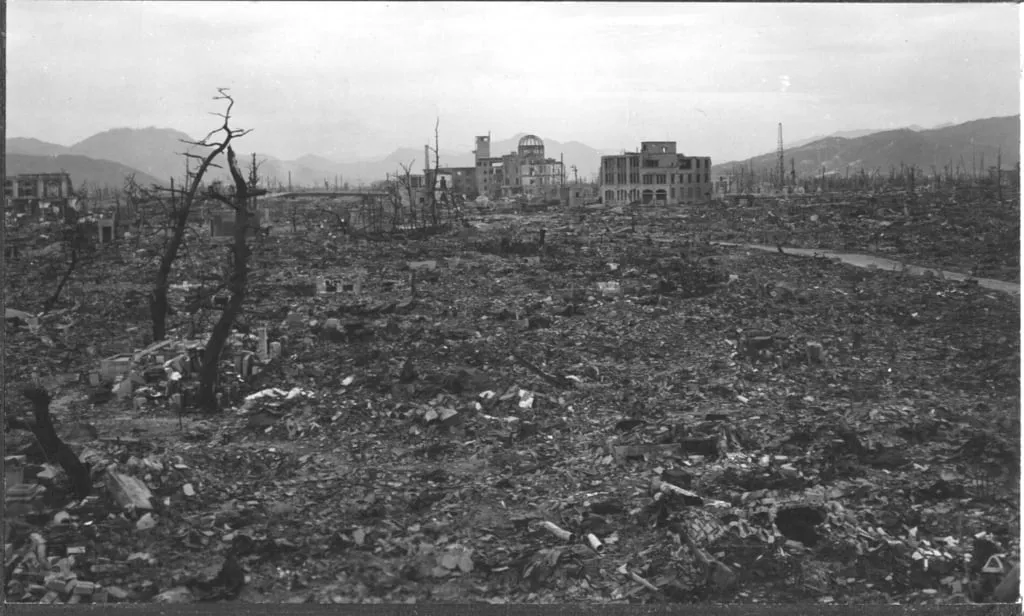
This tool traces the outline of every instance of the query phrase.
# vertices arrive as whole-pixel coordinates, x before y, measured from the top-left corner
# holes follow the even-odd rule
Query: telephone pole
[[[784,156],[782,124],[781,121],[778,125],[778,158],[777,162],[778,168],[778,184],[779,188],[784,188],[786,184],[785,179]]]

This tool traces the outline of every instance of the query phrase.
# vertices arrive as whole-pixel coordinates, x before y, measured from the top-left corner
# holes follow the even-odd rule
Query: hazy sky
[[[246,148],[289,159],[311,152],[342,160],[381,157],[402,146],[422,148],[440,117],[441,149],[469,151],[475,135],[491,133],[496,141],[523,131],[562,141],[576,140],[600,149],[634,148],[641,140],[676,140],[681,151],[723,161],[775,150],[778,121],[792,140],[843,130],[938,124],[1020,113],[1020,15],[1017,5],[927,5],[584,3],[121,2],[10,0],[7,5],[7,137],[26,136],[67,145],[113,127],[170,127],[198,137],[216,126],[216,87],[229,87],[236,98],[236,126],[255,129],[245,140]]]

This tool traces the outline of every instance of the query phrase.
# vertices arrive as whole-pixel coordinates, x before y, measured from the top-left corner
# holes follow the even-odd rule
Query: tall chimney
[[[429,145],[424,145],[425,161],[425,173],[429,173],[430,167],[430,149]]]

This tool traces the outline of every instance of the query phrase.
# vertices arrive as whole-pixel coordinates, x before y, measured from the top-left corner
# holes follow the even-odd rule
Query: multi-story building
[[[38,214],[40,208],[48,205],[77,207],[70,176],[63,172],[51,173],[23,174],[5,178],[4,189],[6,207],[22,213]]]
[[[642,142],[639,152],[624,152],[618,155],[602,156],[600,175],[600,195],[605,205],[624,205],[633,203],[675,205],[702,202],[710,199],[712,188],[710,173],[711,157],[691,157],[676,152],[676,142],[664,141]]]
[[[424,151],[427,164],[424,170],[425,185],[433,184],[439,200],[441,192],[447,191],[454,195],[470,199],[474,199],[478,196],[476,172],[476,167],[450,167],[442,166],[438,169],[430,169],[430,147],[426,145]],[[444,179],[444,185],[440,184]]]
[[[560,161],[550,158],[546,158],[543,141],[534,135],[526,135],[519,140],[517,151],[498,157],[490,156],[489,136],[477,137],[476,162],[476,174],[478,193],[491,198],[521,196],[529,198],[559,199],[559,191],[564,182],[564,166]]]
[[[477,193],[491,199],[495,199],[501,196],[501,191],[503,183],[504,161],[501,157],[492,158],[490,152],[490,136],[476,136],[476,147],[474,151],[476,167],[475,172]]]

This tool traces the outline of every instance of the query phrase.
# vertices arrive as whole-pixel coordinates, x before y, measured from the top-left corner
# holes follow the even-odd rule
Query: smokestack
[[[429,145],[424,145],[425,161],[425,166],[424,168],[426,173],[429,173],[430,167],[430,158]]]

